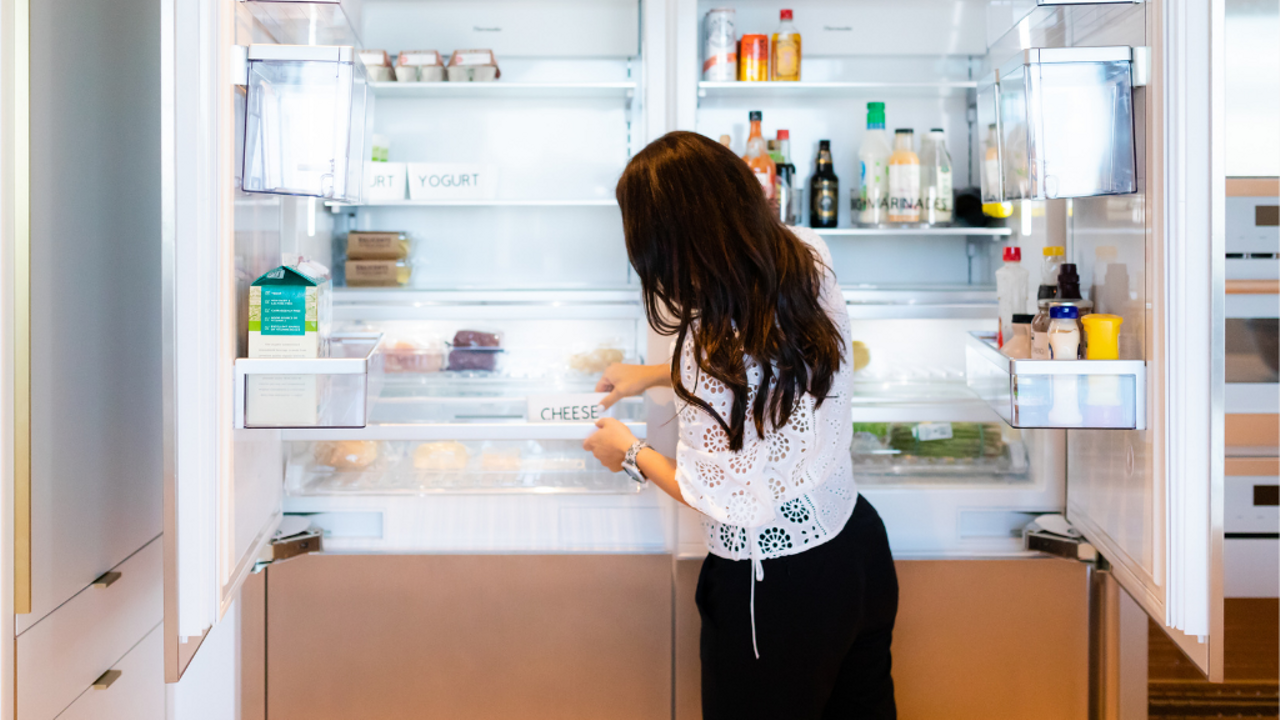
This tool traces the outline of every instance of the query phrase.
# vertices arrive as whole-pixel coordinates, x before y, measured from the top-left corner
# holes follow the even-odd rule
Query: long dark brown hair
[[[767,202],[761,185],[743,160],[727,148],[697,133],[676,131],[654,141],[629,161],[617,186],[628,255],[640,279],[649,326],[662,335],[676,335],[677,354],[688,340],[699,370],[733,390],[733,406],[727,419],[682,384],[679,356],[672,363],[671,377],[675,395],[709,413],[728,434],[730,450],[743,448],[748,399],[751,394],[744,361],[748,355],[761,365],[762,377],[751,407],[756,434],[763,438],[766,418],[777,428],[786,424],[803,393],[808,392],[819,406],[826,397],[842,359],[843,338],[819,301],[822,273],[818,254],[783,225]]]

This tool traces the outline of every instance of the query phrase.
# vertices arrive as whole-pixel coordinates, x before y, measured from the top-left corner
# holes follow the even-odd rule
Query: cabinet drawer
[[[158,538],[112,569],[121,575],[107,587],[89,586],[19,636],[16,643],[17,687],[17,716],[23,720],[50,720],[67,707],[100,676],[123,658],[163,617],[162,541]]]
[[[163,660],[163,636],[162,625],[157,625],[111,669],[120,673],[108,686],[101,688],[89,687],[59,716],[57,720],[165,720],[165,692]]]

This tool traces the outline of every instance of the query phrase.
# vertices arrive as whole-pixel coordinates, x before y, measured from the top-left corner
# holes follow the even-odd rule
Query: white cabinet
[[[19,636],[16,643],[17,665],[17,713],[24,720],[50,720],[65,708],[100,676],[112,667],[162,619],[162,542],[157,538],[114,569],[102,581],[102,586],[89,586]]]
[[[59,716],[58,720],[166,720],[165,685],[163,681],[163,630],[158,624],[117,663],[86,690]]]

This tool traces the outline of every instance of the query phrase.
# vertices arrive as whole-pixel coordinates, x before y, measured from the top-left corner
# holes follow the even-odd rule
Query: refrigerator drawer
[[[137,645],[114,666],[96,680],[91,688],[87,690],[59,716],[59,720],[165,720],[165,685],[163,681],[163,635],[161,626],[157,626]]]
[[[66,708],[105,671],[111,668],[152,628],[162,620],[162,541],[157,538],[115,568],[100,580],[105,586],[89,586],[17,637],[17,716],[28,720],[51,720]]]
[[[1012,427],[1021,428],[1145,429],[1146,391],[1145,362],[1132,360],[1087,360],[1055,361],[1010,359],[996,348],[994,334],[974,332],[970,334],[966,348],[966,380],[970,388],[985,401]]]
[[[237,359],[235,363],[235,428],[289,428],[306,427],[361,428],[368,424],[373,402],[381,392],[383,357],[378,351],[382,336],[377,333],[354,333],[332,337],[331,357],[307,359]]]

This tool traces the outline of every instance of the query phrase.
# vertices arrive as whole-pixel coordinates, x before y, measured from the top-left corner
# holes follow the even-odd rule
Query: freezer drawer
[[[104,576],[102,582],[105,586],[90,586],[17,637],[17,716],[26,720],[52,720],[93,683],[102,673],[111,668],[162,619],[162,541],[155,539],[112,570],[116,577]]]
[[[1144,361],[1128,360],[1081,360],[1055,361],[1010,359],[996,348],[994,334],[970,333],[966,350],[966,377],[969,387],[989,404],[1013,428],[1029,428],[1145,429],[1146,424],[1146,370]]]

